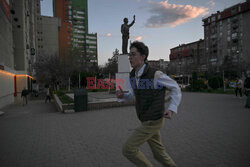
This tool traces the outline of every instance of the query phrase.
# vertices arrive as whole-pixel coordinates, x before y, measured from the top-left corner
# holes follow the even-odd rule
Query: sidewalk
[[[2,109],[5,114],[0,117],[0,166],[3,167],[104,167],[130,167],[134,166],[121,154],[122,145],[133,131],[140,124],[136,116],[135,107],[133,106],[110,108],[70,114],[63,114],[57,111],[53,102],[44,104],[44,101],[31,101],[26,105],[12,105]],[[166,120],[165,125],[161,130],[162,140],[167,150],[179,167],[245,167],[250,166],[249,158],[250,152],[250,135],[249,131],[250,123],[250,110],[243,107],[246,99],[239,99],[229,95],[206,94],[200,93],[183,93],[183,100],[179,109],[178,114],[174,114],[173,120]],[[148,159],[152,162],[153,166],[157,167],[161,166],[153,157],[148,144],[144,144],[140,148]]]

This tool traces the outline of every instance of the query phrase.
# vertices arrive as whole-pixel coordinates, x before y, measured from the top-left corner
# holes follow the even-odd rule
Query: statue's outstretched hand
[[[133,17],[134,21],[135,19],[135,14]]]

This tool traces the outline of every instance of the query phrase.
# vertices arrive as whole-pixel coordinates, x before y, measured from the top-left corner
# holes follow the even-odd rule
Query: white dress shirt
[[[177,109],[181,101],[181,97],[182,97],[181,91],[178,85],[175,80],[174,80],[162,72],[160,71],[156,71],[154,77],[154,87],[156,87],[156,85],[160,85],[160,86],[168,88],[170,91],[170,103],[168,109],[176,113],[177,113]],[[128,93],[124,93],[124,98],[122,99],[118,99],[118,101],[121,101],[128,100],[134,97],[134,93],[132,88],[130,88]],[[138,72],[137,74],[135,71],[135,77],[137,86],[138,88],[139,81],[142,74],[146,66],[146,64],[144,64]]]

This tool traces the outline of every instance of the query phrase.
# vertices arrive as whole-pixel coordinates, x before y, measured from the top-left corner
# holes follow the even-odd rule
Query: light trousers
[[[148,121],[142,122],[142,125],[136,129],[123,146],[123,155],[129,160],[137,166],[140,167],[152,167],[152,165],[147,159],[142,152],[137,148],[147,141],[153,153],[154,158],[158,161],[165,167],[176,167],[175,163],[174,162],[171,158],[166,152],[164,147],[161,141],[160,130],[160,129],[164,124],[164,118],[160,118],[162,119],[152,121]]]

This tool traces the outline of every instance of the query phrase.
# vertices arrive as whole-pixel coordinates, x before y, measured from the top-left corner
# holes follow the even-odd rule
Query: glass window
[[[216,18],[215,17],[214,15],[211,19],[213,23],[214,22]]]
[[[218,19],[222,18],[221,17],[220,13],[219,15],[218,13]]]
[[[232,16],[234,14],[236,14],[237,10],[236,12],[236,8],[232,9],[231,12]]]

